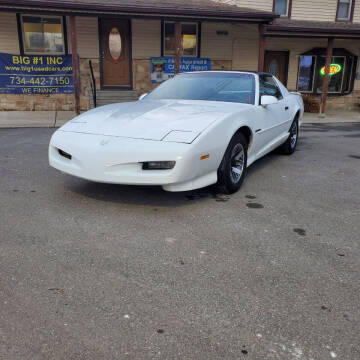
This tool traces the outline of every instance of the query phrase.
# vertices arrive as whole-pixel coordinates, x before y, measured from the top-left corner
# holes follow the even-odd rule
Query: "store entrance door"
[[[287,84],[289,53],[286,51],[266,51],[265,56],[264,71],[270,73],[275,76],[286,86]]]
[[[113,19],[105,18],[100,20],[100,60],[101,82],[101,87],[105,89],[112,88],[118,88],[131,89],[131,64],[130,41],[130,21],[122,19]]]

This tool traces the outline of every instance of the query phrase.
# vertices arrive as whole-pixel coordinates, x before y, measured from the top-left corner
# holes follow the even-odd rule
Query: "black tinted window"
[[[260,76],[260,96],[265,95],[275,96],[278,100],[282,99],[283,97],[281,92],[277,84],[272,76]]]

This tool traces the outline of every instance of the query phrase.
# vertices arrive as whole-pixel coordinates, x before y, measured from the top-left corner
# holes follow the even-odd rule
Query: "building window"
[[[300,56],[299,62],[298,83],[298,91],[303,92],[313,92],[314,76],[315,67],[316,61],[316,57],[314,56],[309,56],[303,55],[305,56]]]
[[[342,21],[349,21],[351,17],[352,0],[338,0],[337,19],[337,20]]]
[[[346,79],[345,88],[345,93],[350,93],[352,89],[351,90],[352,83],[355,79],[355,76],[354,76],[356,68],[356,58],[354,57],[350,57],[348,61],[348,66],[350,70],[350,76]]]
[[[273,11],[278,14],[282,16],[289,16],[289,0],[274,0]]]
[[[21,22],[22,38],[22,42],[24,54],[65,54],[65,48],[64,23],[63,17],[55,16],[20,15]]]
[[[198,23],[182,22],[181,25],[182,43],[181,56],[185,56],[194,57],[198,56],[198,48],[199,44],[198,35]],[[163,53],[166,56],[171,56],[175,55],[175,23],[170,21],[164,21],[164,30]]]
[[[304,93],[313,93],[313,95],[321,94],[325,72],[326,54],[326,49],[320,49],[318,48],[300,56],[299,61],[298,81],[297,88],[298,91]],[[357,57],[344,49],[334,49],[334,54],[331,59],[328,93],[341,95],[349,93],[353,90],[355,69],[356,69]]]

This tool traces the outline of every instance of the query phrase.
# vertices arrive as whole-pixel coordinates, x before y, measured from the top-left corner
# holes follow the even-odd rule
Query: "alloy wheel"
[[[297,141],[298,135],[298,128],[297,123],[295,120],[291,127],[290,132],[290,145],[293,150],[295,146]]]
[[[234,146],[234,147],[231,154],[230,161],[230,174],[231,180],[234,184],[238,183],[242,175],[244,168],[245,153],[244,151],[243,144],[239,143]]]

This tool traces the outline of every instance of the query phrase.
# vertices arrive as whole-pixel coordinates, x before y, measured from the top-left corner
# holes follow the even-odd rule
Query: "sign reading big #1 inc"
[[[73,76],[72,59],[71,55],[40,56],[34,55],[15,55],[0,53],[0,93],[29,95],[40,94],[69,94],[74,92]]]

